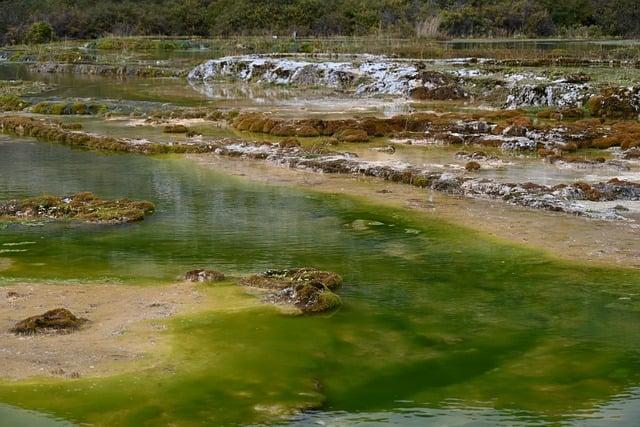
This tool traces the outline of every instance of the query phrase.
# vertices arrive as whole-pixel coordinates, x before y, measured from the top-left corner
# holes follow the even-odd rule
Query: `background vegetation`
[[[385,34],[404,37],[413,36],[434,38],[461,37],[563,36],[576,37],[593,37],[608,36],[625,37],[640,36],[640,0],[369,0],[100,0],[0,0],[0,44],[42,41],[50,37],[87,39],[108,35],[160,35],[179,36],[284,35],[317,36]],[[42,25],[35,34],[32,25],[41,22],[48,23],[53,31],[50,36]]]

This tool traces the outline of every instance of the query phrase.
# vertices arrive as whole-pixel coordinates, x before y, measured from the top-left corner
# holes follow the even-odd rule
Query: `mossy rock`
[[[185,275],[185,280],[191,282],[212,282],[223,281],[225,278],[225,274],[216,270],[204,269],[197,269],[187,272]]]
[[[465,169],[468,171],[476,171],[481,169],[481,165],[477,162],[473,161],[470,161],[465,164]]]
[[[240,280],[241,285],[266,291],[265,300],[278,304],[284,304],[293,305],[303,313],[319,313],[333,310],[341,305],[341,298],[332,291],[339,288],[342,283],[342,277],[335,273],[309,268],[298,268],[283,270],[269,270],[263,273],[251,275]]]
[[[91,103],[87,103],[75,102],[71,103],[63,102],[41,102],[31,107],[31,112],[38,114],[51,115],[98,115],[107,112],[108,108],[106,105]]]
[[[63,123],[60,125],[62,129],[67,130],[79,130],[83,128],[82,124],[78,123]]]
[[[185,126],[180,124],[174,124],[172,125],[167,125],[163,127],[163,132],[166,133],[188,133],[189,129]]]
[[[365,142],[369,141],[369,135],[365,130],[356,128],[352,128],[348,129],[344,129],[334,134],[334,137],[343,142]]]
[[[424,188],[428,186],[429,186],[429,180],[426,176],[422,175],[414,175],[412,181],[412,185],[418,187]]]
[[[281,148],[299,148],[301,145],[299,141],[295,138],[286,138],[279,142],[280,149]]]
[[[639,112],[638,110],[639,106],[636,100],[639,89],[635,88],[604,88],[600,95],[592,96],[587,102],[587,108],[592,116],[611,118],[636,118]]]
[[[319,313],[331,311],[339,307],[342,303],[340,297],[320,282],[309,282],[296,285],[292,297],[295,306],[304,313]]]
[[[70,332],[78,329],[89,320],[77,317],[73,313],[66,309],[62,308],[57,308],[52,310],[48,311],[43,314],[29,317],[17,323],[9,332],[21,335],[28,335],[40,333],[45,333],[50,331],[61,332]]]
[[[0,219],[11,220],[56,219],[69,219],[92,223],[111,224],[118,224],[139,221],[154,211],[155,207],[151,202],[130,200],[125,198],[114,200],[103,200],[88,192],[83,192],[67,197],[61,197],[48,195],[32,198],[0,202]]]
[[[0,111],[19,111],[23,110],[31,105],[30,102],[24,100],[18,96],[12,95],[4,95],[0,97]]]
[[[34,137],[52,142],[88,148],[121,152],[131,152],[147,154],[192,153],[212,152],[218,146],[213,144],[207,145],[186,144],[176,143],[171,144],[145,143],[132,143],[129,139],[79,132],[74,130],[64,129],[60,123],[23,116],[0,116],[0,132],[13,135]]]

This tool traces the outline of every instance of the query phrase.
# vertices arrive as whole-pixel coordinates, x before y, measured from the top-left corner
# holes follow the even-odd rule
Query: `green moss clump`
[[[41,102],[31,107],[31,112],[38,114],[51,115],[96,115],[105,113],[108,109],[106,105],[100,104],[76,102],[71,103],[61,102]]]
[[[261,289],[267,292],[266,300],[270,302],[293,305],[303,313],[318,313],[332,310],[341,305],[341,298],[332,291],[338,289],[342,282],[342,277],[336,273],[318,270],[311,268],[298,268],[285,270],[271,270],[244,278],[239,281],[241,285],[253,288]]]
[[[355,128],[350,129],[344,129],[338,132],[334,136],[339,140],[345,142],[366,142],[369,140],[369,136],[367,132],[361,129]]]
[[[78,130],[82,129],[82,124],[78,123],[61,123],[61,128],[67,130]]]
[[[30,103],[17,96],[13,95],[5,95],[0,97],[0,110],[5,111],[20,111],[30,106]]]
[[[636,118],[639,112],[636,107],[635,102],[638,88],[607,88],[602,90],[601,94],[593,96],[588,100],[586,106],[591,115],[596,117],[617,118]]]
[[[115,224],[133,222],[142,220],[147,215],[151,214],[155,209],[153,203],[146,201],[135,201],[127,199],[107,200],[100,199],[88,191],[64,198],[47,195],[39,197],[0,202],[0,218],[7,220],[58,219],[70,219],[93,223],[102,223]]]
[[[328,291],[324,291],[318,294],[318,299],[314,307],[314,312],[325,312],[332,311],[338,308],[342,305],[342,299],[336,294],[332,292]]]
[[[423,188],[428,186],[429,185],[429,181],[426,176],[422,175],[413,175],[412,185]]]
[[[295,301],[294,305],[304,313],[320,313],[330,311],[339,307],[342,303],[340,297],[322,284],[317,282],[312,282],[308,283],[304,283],[296,286],[294,296]]]
[[[94,149],[122,152],[129,152],[145,154],[165,154],[198,153],[211,152],[218,148],[218,145],[211,143],[206,145],[186,144],[176,144],[167,145],[152,143],[135,143],[129,140],[107,136],[98,135],[66,129],[58,123],[21,116],[0,116],[0,132],[14,135],[36,137],[51,142]]]
[[[185,126],[180,124],[174,124],[172,125],[167,125],[163,127],[163,132],[166,133],[188,133],[189,129]]]

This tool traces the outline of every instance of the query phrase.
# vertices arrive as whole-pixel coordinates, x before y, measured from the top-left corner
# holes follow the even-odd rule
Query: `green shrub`
[[[25,42],[29,44],[36,44],[47,43],[53,39],[53,29],[49,23],[43,22],[36,22],[31,25],[27,32],[25,36]]]

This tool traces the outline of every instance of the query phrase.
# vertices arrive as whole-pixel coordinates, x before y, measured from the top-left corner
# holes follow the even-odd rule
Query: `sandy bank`
[[[73,378],[88,376],[107,376],[144,365],[149,367],[169,346],[169,335],[164,332],[168,326],[160,321],[175,315],[197,311],[205,306],[206,298],[196,285],[185,283],[169,285],[140,287],[114,284],[98,285],[21,284],[0,287],[0,378],[19,380],[31,377],[46,376]],[[73,333],[17,336],[7,331],[18,321],[57,307],[67,308],[77,315],[89,319],[90,323]]]

